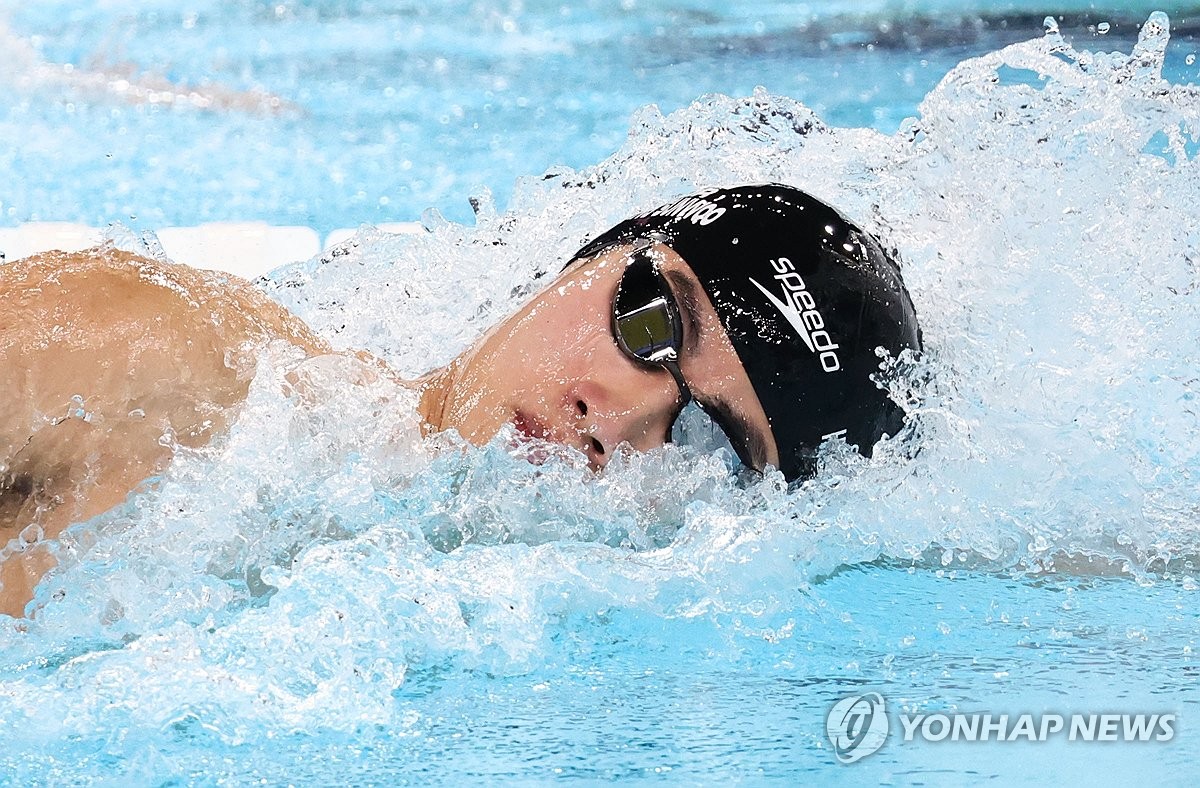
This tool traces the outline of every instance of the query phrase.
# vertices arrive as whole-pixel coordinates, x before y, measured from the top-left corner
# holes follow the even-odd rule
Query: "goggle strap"
[[[674,379],[680,391],[681,397],[681,408],[686,406],[693,400],[693,396],[683,376],[677,361],[673,360],[664,360],[660,362],[670,373]]]

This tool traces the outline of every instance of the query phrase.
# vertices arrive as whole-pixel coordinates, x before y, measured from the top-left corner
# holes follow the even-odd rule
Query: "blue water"
[[[669,113],[708,93],[748,96],[756,86],[803,101],[829,123],[893,132],[951,67],[965,58],[1041,34],[1043,17],[1058,10],[1068,37],[1087,47],[1128,50],[1149,10],[1174,11],[1175,38],[1166,73],[1177,81],[1196,78],[1197,68],[1182,61],[1196,46],[1197,13],[1190,3],[1038,2],[811,3],[529,2],[310,2],[202,0],[181,5],[151,1],[93,5],[72,0],[1,0],[0,33],[9,29],[7,79],[0,80],[0,171],[10,177],[0,200],[0,223],[58,219],[100,226],[116,221],[144,229],[226,220],[310,225],[322,232],[367,222],[411,221],[431,205],[455,221],[470,219],[469,196],[488,188],[503,206],[517,178],[538,175],[554,166],[582,167],[600,161],[622,144],[633,112],[650,103]],[[136,99],[112,84],[120,78],[186,97],[192,91],[232,111],[183,109]],[[1111,30],[1102,36],[1094,28],[1107,19]],[[98,76],[99,83],[79,78],[84,71]]]
[[[153,727],[78,733],[65,742],[28,743],[0,758],[15,781],[38,776],[65,781],[80,774],[124,776],[138,783],[158,783],[172,776],[184,782],[385,783],[647,779],[682,781],[901,783],[1025,782],[1112,783],[1136,780],[1183,786],[1196,754],[1188,723],[1198,712],[1195,592],[1167,582],[1144,588],[1126,581],[1077,579],[1045,581],[860,565],[806,592],[790,636],[768,645],[740,630],[735,618],[696,621],[652,619],[625,611],[576,613],[563,619],[533,668],[515,675],[483,675],[451,666],[431,666],[411,674],[393,700],[410,715],[389,725],[365,724],[353,730],[257,731],[231,747],[219,706],[183,708]],[[1145,710],[1178,712],[1184,740],[1171,743],[934,744],[893,742],[877,754],[849,767],[834,763],[824,731],[825,712],[836,699],[869,687],[910,708],[1005,712]]]
[[[448,359],[529,295],[529,281],[557,269],[583,239],[630,213],[708,184],[782,179],[826,197],[900,250],[926,340],[926,358],[892,363],[884,377],[910,414],[910,427],[867,462],[833,446],[815,480],[790,492],[774,477],[742,487],[729,479],[724,458],[681,446],[621,457],[598,479],[570,454],[533,466],[501,440],[484,448],[404,445],[412,403],[386,386],[346,387],[352,368],[302,367],[314,396],[288,396],[283,380],[297,361],[273,349],[231,434],[177,461],[117,510],[74,528],[58,548],[62,569],[42,584],[31,621],[0,623],[0,765],[9,783],[223,784],[607,781],[900,784],[1132,782],[1187,784],[1197,756],[1200,526],[1200,273],[1197,269],[1200,135],[1194,12],[1168,5],[1169,21],[1145,9],[1066,6],[1056,34],[1040,6],[768,4],[723,12],[716,3],[593,5],[565,14],[559,5],[196,3],[194,23],[172,3],[6,5],[10,60],[2,72],[6,219],[124,220],[138,232],[113,234],[127,247],[156,226],[223,218],[302,222],[320,228],[423,215],[428,232],[403,238],[367,231],[336,253],[280,269],[259,283],[338,346],[367,348],[409,376]],[[1171,742],[907,743],[896,737],[900,712],[955,711],[1003,713],[1176,713],[1178,733]],[[837,699],[871,690],[887,698],[894,734],[877,754],[840,766],[825,735],[825,714]],[[164,84],[198,87],[200,108],[150,102]],[[145,91],[110,85],[118,72]]]

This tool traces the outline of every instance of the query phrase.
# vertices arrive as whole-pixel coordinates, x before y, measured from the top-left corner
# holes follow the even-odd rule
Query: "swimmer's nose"
[[[606,466],[618,446],[626,444],[639,451],[646,451],[662,445],[667,440],[671,425],[680,407],[679,391],[669,374],[664,371],[659,375],[649,370],[633,384],[610,390],[593,391],[591,396],[580,396],[575,399],[574,408],[583,449],[593,467],[598,469]]]
[[[614,444],[607,444],[602,439],[594,423],[596,417],[594,412],[585,399],[580,398],[575,400],[574,407],[581,443],[580,447],[588,457],[590,465],[597,470],[604,467],[610,459],[610,450]]]

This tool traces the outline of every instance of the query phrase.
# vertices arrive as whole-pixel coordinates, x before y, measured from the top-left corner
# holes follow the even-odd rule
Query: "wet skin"
[[[0,266],[0,546],[23,532],[30,542],[56,538],[65,527],[110,509],[170,462],[174,445],[201,446],[228,427],[245,397],[260,353],[268,342],[281,339],[314,356],[332,349],[297,318],[238,277],[139,258],[122,252],[94,250],[75,254],[51,253]],[[421,388],[419,411],[429,432],[454,429],[475,444],[487,443],[506,422],[527,435],[583,450],[594,469],[602,468],[622,444],[642,451],[663,444],[681,404],[678,389],[667,371],[634,362],[618,348],[611,331],[611,305],[630,250],[620,247],[576,265],[446,367],[408,385]],[[710,303],[680,258],[661,245],[653,249],[684,313],[683,373],[697,400],[723,413],[733,432],[745,434],[757,467],[778,462],[766,418]],[[42,541],[0,562],[0,612],[21,616],[38,580],[53,564]]]
[[[603,467],[622,443],[643,451],[664,444],[681,404],[680,392],[667,370],[634,362],[620,350],[612,334],[612,304],[631,249],[620,246],[570,268],[540,294],[448,366],[427,378],[421,406],[427,422],[437,429],[455,429],[473,443],[485,443],[507,421],[527,434],[577,448],[586,454],[594,468]],[[766,416],[709,300],[682,259],[660,243],[649,250],[665,274],[683,314],[684,342],[679,365],[696,399],[711,410],[719,411],[752,448],[756,468],[779,462]]]

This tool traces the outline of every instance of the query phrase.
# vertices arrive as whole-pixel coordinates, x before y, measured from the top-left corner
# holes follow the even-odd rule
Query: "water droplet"
[[[1161,11],[1155,11],[1150,15],[1140,31],[1137,44],[1134,50],[1135,56],[1140,52],[1161,55],[1165,48],[1169,39],[1170,29],[1169,17]]]
[[[1102,22],[1097,25],[1097,32],[1101,35],[1105,35],[1110,32],[1111,26],[1109,22]]]
[[[1194,53],[1186,56],[1185,62],[1188,66],[1193,65],[1196,61],[1196,56]]]
[[[1051,35],[1060,33],[1057,20],[1052,16],[1046,16],[1043,22],[1043,26],[1046,33]]]
[[[44,531],[40,525],[35,523],[27,526],[18,534],[18,539],[21,547],[24,548],[41,542],[45,537]]]

